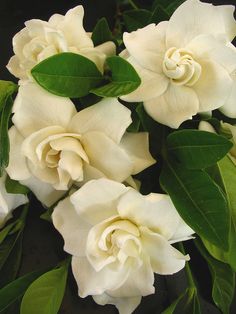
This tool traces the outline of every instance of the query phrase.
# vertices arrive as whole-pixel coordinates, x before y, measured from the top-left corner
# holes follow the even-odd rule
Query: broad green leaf
[[[169,16],[165,10],[164,8],[159,5],[157,5],[153,11],[150,18],[148,22],[148,24],[153,23],[157,24],[161,22],[162,21],[164,21],[169,20]]]
[[[190,287],[186,289],[184,293],[179,296],[168,308],[161,313],[162,314],[173,314],[177,313],[188,314],[201,314],[201,311],[200,304],[196,288],[194,287]]]
[[[215,167],[215,171],[218,172],[215,176],[216,179],[219,184],[223,184],[223,187],[227,196],[228,201],[230,210],[231,220],[231,227],[229,239],[229,250],[227,251],[221,250],[213,245],[209,243],[204,239],[203,240],[205,246],[212,256],[221,261],[227,263],[236,271],[236,192],[235,194],[236,188],[236,167],[229,157],[228,155],[218,162],[217,167]]]
[[[227,250],[229,246],[228,240],[229,234],[229,227],[230,223],[229,212],[226,199],[218,185],[213,181],[207,173],[201,170],[187,170],[170,159],[165,161],[160,178],[160,182],[162,187],[170,196],[174,204],[180,215],[191,228],[198,234],[202,236],[212,243],[221,248]]]
[[[118,56],[113,56],[106,59],[106,61],[111,71],[111,82],[103,86],[91,90],[91,92],[99,96],[106,97],[116,97],[128,94],[135,90],[141,83],[141,80],[137,73],[131,64],[124,59]]]
[[[222,136],[212,133],[204,131],[194,130],[182,130],[171,133],[168,137],[167,142],[168,152],[174,155],[175,157],[181,164],[189,169],[201,169],[206,168],[214,164],[224,157],[229,151],[232,147],[232,143],[228,140]]]
[[[28,194],[29,190],[27,187],[23,185],[19,182],[15,180],[13,180],[8,176],[7,175],[5,183],[5,187],[7,192],[13,194]]]
[[[17,85],[10,81],[6,81],[0,80],[0,113],[3,108],[5,104],[7,98],[15,92],[17,91],[18,87]]]
[[[169,17],[173,14],[173,12],[185,1],[183,0],[156,0],[153,2],[152,9],[153,11],[157,5],[161,6],[167,12]]]
[[[224,263],[218,261],[210,256],[200,241],[198,239],[194,241],[198,249],[202,255],[206,260],[211,273],[213,283],[212,294],[213,299],[215,303],[221,310],[224,314],[228,314],[230,309],[231,304],[234,296],[235,282],[235,276],[234,272],[230,266]]]
[[[91,89],[101,84],[103,79],[102,75],[96,66],[92,61],[85,57],[81,55],[73,53],[61,53],[44,60],[35,66],[31,71],[32,75],[38,84],[44,88],[48,91],[54,94],[61,96],[73,98],[82,97],[88,94]]]
[[[94,28],[93,30],[92,37],[91,37],[95,47],[96,46],[97,46],[104,43],[108,41],[113,41],[117,46],[117,42],[111,32],[107,21],[106,18],[101,18],[97,23]]]
[[[123,17],[126,28],[128,32],[131,32],[143,27],[147,25],[152,15],[153,14],[149,11],[144,9],[141,9],[137,10],[133,10],[127,11],[123,13]]]
[[[9,160],[9,153],[10,147],[8,133],[8,128],[9,120],[11,115],[13,103],[12,97],[8,95],[2,109],[0,123],[0,176],[4,175],[3,174],[3,170],[8,166]]]
[[[4,227],[0,232],[0,244],[3,242],[9,233],[13,228],[16,224],[16,222],[12,222],[14,223],[11,223]]]
[[[26,290],[33,281],[41,275],[44,271],[34,271],[36,272],[29,273],[21,277],[10,283],[4,287],[0,290],[0,314],[3,311],[12,304],[18,299],[22,297]],[[34,313],[33,311],[31,314]]]
[[[22,300],[20,314],[57,314],[61,304],[64,294],[66,284],[68,268],[68,262],[56,269],[50,271],[44,274],[31,284],[27,290]]]

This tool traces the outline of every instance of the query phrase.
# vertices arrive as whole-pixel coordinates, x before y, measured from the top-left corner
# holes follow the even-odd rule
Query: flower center
[[[192,53],[190,51],[183,49],[178,49],[174,47],[168,49],[165,55],[163,63],[163,71],[168,78],[175,84],[178,85],[193,86],[198,80],[201,74],[201,65],[193,59]]]

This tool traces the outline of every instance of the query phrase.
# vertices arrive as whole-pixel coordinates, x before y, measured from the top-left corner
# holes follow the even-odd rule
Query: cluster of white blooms
[[[71,52],[83,55],[95,63],[98,69],[103,73],[106,56],[115,54],[115,45],[111,41],[95,47],[89,34],[83,28],[83,7],[79,6],[68,11],[65,16],[55,14],[48,21],[32,20],[25,23],[26,27],[13,38],[14,55],[8,65],[9,71],[20,79],[19,91],[13,106],[13,126],[9,129],[10,145],[10,160],[6,170],[11,179],[17,180],[28,187],[44,205],[51,206],[73,187],[76,191],[57,205],[52,216],[54,225],[64,238],[66,252],[72,255],[72,269],[79,288],[79,296],[84,297],[91,295],[98,304],[114,304],[122,314],[131,314],[140,302],[141,297],[154,293],[154,274],[172,274],[182,269],[189,258],[178,251],[171,244],[191,238],[193,232],[180,217],[168,195],[154,193],[144,196],[139,193],[132,176],[142,171],[156,162],[149,152],[149,141],[147,132],[130,133],[126,130],[132,122],[130,110],[115,98],[107,98],[78,112],[70,99],[53,95],[36,84],[30,74],[31,69],[42,60],[62,52]],[[141,79],[141,85],[133,92],[120,98],[128,102],[143,102],[146,112],[158,122],[177,129],[181,123],[198,113],[211,111],[218,108],[228,117],[236,117],[236,107],[234,103],[236,96],[236,48],[230,43],[236,34],[236,25],[233,15],[233,6],[214,6],[195,0],[188,0],[179,7],[168,21],[150,25],[131,33],[123,33],[125,49],[120,55],[133,65]],[[6,213],[0,223],[7,217],[10,210],[26,201],[24,196],[17,198],[9,205],[0,206],[0,212]],[[1,180],[1,198],[10,199]],[[235,127],[231,129],[235,141]]]

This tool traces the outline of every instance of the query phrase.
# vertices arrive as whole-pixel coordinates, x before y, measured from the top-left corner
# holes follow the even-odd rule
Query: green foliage
[[[59,96],[69,97],[73,98],[82,97],[88,94],[90,90],[100,85],[103,79],[102,75],[96,66],[92,61],[85,57],[81,55],[73,53],[61,53],[44,60],[35,66],[31,71],[32,75],[38,84],[44,88],[48,91]]]
[[[215,303],[221,310],[225,314],[229,314],[230,306],[232,302],[234,296],[235,280],[235,276],[234,272],[230,266],[224,263],[218,261],[210,256],[202,244],[199,240],[194,240],[195,243],[198,249],[207,262],[209,268],[211,273],[213,283],[212,292],[212,296]]]
[[[169,20],[169,16],[168,14],[162,6],[158,5],[154,8],[154,9],[148,21],[148,24],[153,23],[157,24],[161,22],[162,21],[164,21]]]
[[[94,28],[93,30],[92,37],[91,37],[95,47],[96,46],[97,46],[104,43],[108,41],[112,41],[117,45],[118,45],[116,40],[112,34],[112,32],[111,32],[107,21],[106,18],[101,18],[97,23]]]
[[[176,208],[181,216],[190,227],[197,233],[205,238],[212,243],[223,250],[227,250],[229,246],[228,240],[229,234],[229,226],[230,222],[229,215],[229,210],[227,205],[227,201],[221,190],[210,177],[207,173],[201,170],[188,170],[174,162],[172,159],[166,159],[162,171],[160,178],[160,182],[162,187],[170,196]]]
[[[24,295],[21,305],[20,314],[57,314],[61,304],[64,294],[67,278],[69,259],[59,267],[46,273],[41,276],[31,284]]]
[[[167,142],[168,152],[173,154],[178,161],[185,167],[189,169],[201,169],[206,168],[213,165],[225,156],[229,151],[232,147],[232,143],[228,140],[222,136],[212,133],[203,131],[195,130],[182,130],[171,133],[168,137]]]
[[[13,93],[17,91],[18,87],[17,85],[10,81],[6,81],[0,80],[0,113],[5,105],[7,98],[13,94]]]
[[[8,175],[6,178],[5,187],[7,192],[13,194],[24,194],[24,195],[28,194],[29,190],[26,186],[23,185],[19,182],[15,180],[12,180]]]
[[[128,32],[131,32],[136,30],[140,28],[142,28],[148,24],[152,16],[152,13],[149,11],[144,9],[140,9],[138,10],[132,10],[124,12],[123,17],[126,28]]]
[[[141,83],[141,80],[137,73],[130,63],[118,56],[114,56],[107,58],[106,62],[111,72],[112,77],[111,78],[111,82],[103,86],[91,90],[91,92],[99,96],[104,97],[116,97],[128,94],[135,90]]]
[[[156,10],[155,9],[158,5],[164,9],[168,15],[170,17],[173,13],[184,1],[185,0],[156,0],[153,2],[152,9],[152,10]]]

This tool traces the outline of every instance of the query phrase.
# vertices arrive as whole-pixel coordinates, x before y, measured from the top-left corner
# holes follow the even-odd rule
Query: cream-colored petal
[[[86,48],[79,50],[78,53],[83,56],[91,60],[97,66],[98,70],[102,73],[104,72],[104,64],[106,59],[106,55],[98,50],[94,48]]]
[[[121,196],[117,208],[118,212],[120,216],[124,219],[128,219],[133,222],[139,226],[145,226],[159,233],[167,239],[170,239],[176,231],[180,221],[180,217],[175,208],[169,196],[164,194],[160,194],[152,193],[146,196],[141,195],[138,191],[132,189]]]
[[[157,233],[153,233],[147,227],[141,227],[140,230],[142,234],[142,239],[143,247],[147,255],[150,256],[152,268],[154,272],[163,275],[170,275],[175,273],[179,271],[184,268],[185,264],[189,259],[188,255],[185,256],[180,252],[169,244],[167,240],[163,237]]]
[[[23,136],[27,136],[40,129],[50,126],[60,126],[64,128],[68,126],[69,122],[76,112],[75,108],[73,104],[70,99],[53,95],[44,90],[39,86],[35,83],[27,82],[19,87],[19,91],[14,104],[13,110],[14,114],[13,118],[13,122],[19,131]]]
[[[106,42],[101,44],[95,47],[95,49],[101,53],[105,54],[107,56],[112,56],[116,54],[116,46],[113,41],[108,41]]]
[[[73,274],[76,280],[79,290],[79,295],[83,298],[89,295],[98,295],[103,293],[109,289],[115,289],[122,285],[124,281],[128,275],[128,269],[123,268],[119,271],[114,271],[106,267],[97,273],[92,266],[91,266],[86,257],[77,257],[73,256],[72,261],[72,268]]]
[[[49,207],[56,203],[66,192],[65,191],[61,191],[55,190],[52,186],[52,185],[46,183],[39,180],[35,177],[32,176],[31,178],[24,180],[19,181],[24,185],[26,185],[35,195],[40,202]]]
[[[28,200],[27,196],[20,194],[13,194],[7,193],[5,186],[6,174],[4,173],[2,177],[0,179],[0,229],[4,225],[7,220],[12,217],[12,211],[18,207],[28,202]]]
[[[79,5],[68,11],[65,16],[60,22],[58,18],[57,19],[57,28],[61,30],[66,38],[68,45],[77,47],[79,49],[93,47],[93,43],[91,39],[84,29],[83,24],[84,11],[83,6]],[[49,22],[50,24],[50,20],[49,18]]]
[[[83,170],[84,178],[82,184],[86,183],[91,180],[103,178],[106,178],[106,175],[99,170],[95,168],[89,164],[85,162],[83,165]]]
[[[104,305],[109,304],[115,305],[119,312],[119,314],[132,314],[135,309],[137,308],[141,301],[141,296],[134,297],[130,297],[118,298],[109,296],[107,293],[104,293],[100,295],[94,295],[93,298],[96,303],[100,305]]]
[[[205,112],[209,110],[213,110],[218,108],[224,105],[229,95],[233,83],[231,78],[227,71],[221,66],[212,60],[202,60],[198,60],[201,65],[202,70],[201,75],[199,79],[192,88],[193,88],[197,95],[199,100],[199,111]]]
[[[195,37],[202,34],[211,34],[215,36],[226,36],[227,40],[230,41],[232,40],[236,33],[236,26],[233,15],[234,7],[232,6],[214,6],[211,4],[204,3],[198,0],[188,0],[181,4],[173,14],[170,19],[167,29],[166,34],[166,39],[167,47],[173,47],[180,48],[184,47]]]
[[[133,173],[133,164],[128,154],[112,140],[102,132],[89,132],[83,135],[81,139],[82,144],[87,155],[89,159],[90,165],[96,168],[106,175],[110,179],[120,182],[122,182],[127,178]]]
[[[140,102],[152,99],[153,98],[161,95],[165,92],[167,88],[169,83],[169,79],[162,73],[153,72],[153,71],[146,69],[138,64],[134,59],[135,58],[131,57],[126,61],[129,61],[133,66],[137,72],[141,79],[141,83],[139,87],[128,95],[121,96],[120,98],[128,102]]]
[[[86,248],[87,236],[91,226],[78,215],[73,205],[70,201],[69,196],[67,198],[60,202],[58,204],[54,209],[52,216],[52,220],[55,228],[59,231],[62,236],[64,240],[64,250],[70,254],[76,256],[86,256]]]
[[[22,146],[24,139],[14,126],[12,126],[9,131],[10,149],[9,160],[9,164],[6,170],[8,174],[12,179],[17,180],[23,180],[29,178],[31,175],[26,162],[26,159],[22,152]]]
[[[79,181],[83,181],[83,163],[81,158],[76,154],[74,152],[62,151],[60,155],[60,159],[58,165],[59,167],[65,171],[67,171],[70,176],[72,180]]]
[[[118,144],[127,128],[132,122],[131,117],[131,113],[129,109],[124,106],[115,98],[104,98],[102,101],[79,112],[74,116],[70,124],[70,130],[75,133],[82,134],[93,131],[97,131],[102,132],[112,139]]]
[[[101,179],[97,180],[93,180],[89,182],[84,185],[76,192],[70,196],[71,201],[75,208],[78,214],[84,219],[93,225],[98,223],[112,216],[117,215],[116,206],[118,198],[129,190],[129,188],[117,182],[106,179]]]
[[[159,122],[172,128],[178,128],[182,122],[192,118],[199,110],[199,101],[197,96],[195,92],[191,88],[183,86],[177,86],[173,84],[170,84],[166,92],[162,95],[151,100],[143,102],[145,109],[150,116],[155,120]]]
[[[121,147],[124,148],[132,160],[134,169],[132,174],[136,174],[140,172],[150,166],[156,162],[152,157],[149,151],[149,140],[148,133],[142,132],[138,133],[125,133],[121,141]]]
[[[218,109],[222,112],[222,113],[228,117],[232,118],[236,118],[236,69],[231,75],[233,82],[229,96],[226,101],[224,105]]]
[[[148,70],[161,74],[162,72],[162,66],[164,55],[166,50],[165,39],[166,31],[168,24],[167,20],[158,24],[159,25],[150,24],[143,28],[133,32],[129,33],[124,32],[123,39],[126,48],[129,53],[135,60],[139,65]]]

